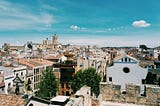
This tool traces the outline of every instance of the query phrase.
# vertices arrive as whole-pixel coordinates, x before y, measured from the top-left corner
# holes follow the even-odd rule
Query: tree
[[[42,72],[42,77],[41,78],[39,90],[37,96],[41,97],[42,98],[49,99],[53,96],[57,94],[56,93],[58,89],[58,83],[54,74],[55,73],[53,73],[51,68],[48,68]]]
[[[146,79],[146,84],[154,84],[154,78],[152,73],[150,72],[148,72]]]
[[[160,87],[160,78],[158,78],[158,84]]]
[[[158,56],[158,60],[160,61],[160,53]]]
[[[99,94],[99,82],[101,81],[101,77],[100,76],[96,71],[94,68],[90,68],[83,70],[79,70],[75,75],[71,81],[71,86],[74,92],[75,92],[81,88],[82,86],[86,85],[90,87],[91,87],[91,91],[92,95],[94,93],[97,97]]]
[[[140,45],[139,48],[146,50],[149,48],[145,45]]]

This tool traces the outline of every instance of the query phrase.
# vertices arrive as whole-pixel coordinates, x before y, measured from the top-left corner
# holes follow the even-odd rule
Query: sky
[[[31,41],[35,43],[42,43],[43,40],[47,38],[51,39],[54,34],[58,35],[59,42],[63,44],[84,45],[112,46],[137,46],[141,44],[144,44],[150,47],[155,47],[160,45],[160,4],[160,0],[0,0],[0,46],[4,43],[10,43],[13,45],[21,45],[27,43],[27,41]]]

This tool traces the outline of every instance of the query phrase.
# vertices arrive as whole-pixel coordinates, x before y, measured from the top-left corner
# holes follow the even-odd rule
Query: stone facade
[[[69,102],[68,101],[67,105],[64,106],[91,106],[92,104],[92,100],[90,94],[91,96],[91,88],[87,86],[84,86],[79,89],[81,90],[79,90],[75,93],[75,97],[71,98]]]
[[[145,94],[142,96],[140,93],[140,86],[135,85],[131,84],[126,85],[126,92],[121,92],[121,86],[119,85],[112,84],[101,82],[100,85],[100,92],[101,100],[99,101],[108,101],[124,103],[131,103],[135,104],[142,105],[157,106],[160,105],[160,87],[152,85],[146,85],[146,86],[145,89],[146,87]]]

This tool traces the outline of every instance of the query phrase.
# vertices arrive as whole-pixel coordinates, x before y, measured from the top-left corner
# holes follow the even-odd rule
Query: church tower
[[[52,40],[52,44],[54,45],[58,45],[59,44],[58,41],[58,37],[55,33]]]
[[[62,46],[58,41],[58,35],[54,34],[53,38],[52,39],[52,47],[55,49],[61,48]]]

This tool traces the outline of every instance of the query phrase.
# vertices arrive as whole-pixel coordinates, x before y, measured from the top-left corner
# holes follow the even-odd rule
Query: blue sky
[[[145,44],[151,47],[154,47],[160,45],[160,13],[159,15],[160,7],[160,0],[0,0],[0,46],[5,42],[10,42],[11,44],[18,45],[26,43],[28,41],[32,41],[37,43],[41,43],[43,39],[47,38],[51,39],[52,35],[56,33],[59,37],[60,42],[63,44],[68,44],[66,43],[81,45],[88,45],[111,46],[137,46],[140,44]]]

